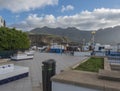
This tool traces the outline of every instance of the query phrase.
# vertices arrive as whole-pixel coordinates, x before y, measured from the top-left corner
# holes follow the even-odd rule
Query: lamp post
[[[95,42],[95,37],[96,31],[93,31],[91,32],[92,36],[92,46],[91,44],[92,48],[92,52],[93,50],[92,55],[96,55],[94,54]]]
[[[92,36],[92,42],[94,45],[95,41],[95,37],[96,31],[93,31],[91,32]]]
[[[95,41],[95,37],[96,31],[93,31],[91,32],[92,36],[92,46],[94,49]]]

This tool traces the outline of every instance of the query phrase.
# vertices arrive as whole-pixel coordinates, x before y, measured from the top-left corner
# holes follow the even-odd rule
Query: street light
[[[92,44],[94,48],[95,41],[95,37],[96,31],[93,31],[91,32],[92,36]]]
[[[91,47],[92,45],[93,55],[94,55],[95,42],[95,37],[96,31],[93,31],[91,32],[92,36],[92,44]]]

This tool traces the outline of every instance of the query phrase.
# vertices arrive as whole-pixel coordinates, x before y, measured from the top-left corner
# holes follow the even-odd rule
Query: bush
[[[1,27],[0,30],[0,51],[9,50],[21,50],[28,49],[30,45],[30,41],[27,34],[24,32],[17,30],[14,28],[10,29],[10,28]]]

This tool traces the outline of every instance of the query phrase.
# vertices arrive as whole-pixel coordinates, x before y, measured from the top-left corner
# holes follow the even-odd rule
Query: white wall
[[[91,52],[74,52],[74,56],[90,56],[91,54]]]
[[[55,82],[53,80],[52,85],[52,91],[101,91],[103,90],[99,90],[87,88],[73,85],[66,84]]]

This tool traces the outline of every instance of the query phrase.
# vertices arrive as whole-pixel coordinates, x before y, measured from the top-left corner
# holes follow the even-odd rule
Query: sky
[[[120,0],[0,0],[0,16],[2,16],[5,20],[8,27],[14,27],[18,29],[20,29],[24,31],[30,31],[31,29],[45,27],[43,26],[47,26],[51,28],[62,27],[60,28],[75,27],[81,30],[97,30],[102,28],[113,27],[119,25],[120,25]]]

